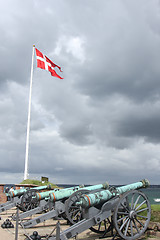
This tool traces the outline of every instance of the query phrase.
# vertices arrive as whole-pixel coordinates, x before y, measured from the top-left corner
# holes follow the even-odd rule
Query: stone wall
[[[4,185],[0,185],[0,204],[3,203],[5,203],[7,201],[7,197],[5,193],[4,192]]]

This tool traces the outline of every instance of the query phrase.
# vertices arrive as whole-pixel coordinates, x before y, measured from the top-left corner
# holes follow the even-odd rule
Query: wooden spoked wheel
[[[114,233],[113,232],[113,228],[112,219],[110,218],[106,218],[108,219],[105,219],[96,225],[91,227],[90,230],[96,233],[101,234],[105,234],[105,235],[110,232]]]
[[[150,204],[145,194],[139,191],[135,190],[133,190],[122,195],[114,211],[113,220],[115,228],[120,237],[127,240],[131,240],[138,239],[146,230],[150,220],[151,214],[151,209]]]
[[[35,195],[36,191],[34,190],[35,191],[31,190],[29,190],[23,194],[20,205],[17,207],[21,208],[19,209],[25,212],[35,208],[38,207],[40,202],[35,198]]]
[[[74,193],[66,200],[65,205],[65,210],[66,208],[65,213],[67,218],[71,225],[72,225],[80,221],[81,219],[82,221],[82,210],[81,206],[76,205],[76,203],[80,201],[80,197],[84,194],[90,193],[89,192],[89,190],[85,190],[81,189],[83,190],[79,190]]]

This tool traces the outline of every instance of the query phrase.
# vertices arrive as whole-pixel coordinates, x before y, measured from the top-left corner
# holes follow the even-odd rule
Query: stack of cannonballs
[[[36,231],[34,231],[32,235],[30,237],[31,239],[36,240],[41,240],[41,236],[37,234],[39,233]]]
[[[2,225],[1,223],[1,227],[4,228],[14,228],[14,226],[10,220],[8,219],[6,219]]]

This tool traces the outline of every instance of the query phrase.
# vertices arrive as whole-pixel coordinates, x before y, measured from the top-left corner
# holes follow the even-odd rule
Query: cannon
[[[68,188],[56,191],[53,191],[49,193],[49,197],[47,197],[47,201],[49,201],[48,206],[51,204],[52,204],[52,208],[50,208],[48,212],[43,214],[42,215],[30,220],[23,222],[21,222],[22,227],[25,228],[29,228],[34,226],[49,219],[57,217],[62,217],[65,219],[66,219],[65,210],[65,202],[72,194],[76,192],[87,193],[90,191],[97,191],[103,189],[107,189],[109,186],[107,182],[103,184],[100,184],[87,187],[78,187]],[[27,216],[30,216],[34,214],[42,211],[42,208],[44,208],[44,204],[43,207],[39,207],[25,213],[21,213],[23,214],[19,216],[21,220]],[[37,193],[36,196],[39,200],[44,198],[43,197],[47,195],[43,193]]]
[[[23,194],[29,190],[33,191],[37,190],[36,191],[46,190],[47,189],[51,189],[51,185],[49,185],[51,184],[47,185],[31,188],[24,188],[15,190],[8,193],[8,195],[12,198],[23,195]]]
[[[44,192],[33,192],[32,194],[32,198],[30,202],[29,204],[28,202],[28,206],[34,202],[37,207],[29,209],[27,210],[29,211],[24,211],[24,212],[19,214],[19,220],[23,220],[23,219],[31,216],[38,213],[42,213],[43,211],[47,211],[52,209],[54,204],[54,202],[51,202],[50,199],[50,194],[57,192],[59,193],[64,191],[65,190],[66,192],[66,189],[61,189],[58,188],[53,190]],[[67,189],[70,190],[77,190],[82,187],[80,186],[74,186],[76,187],[68,188]],[[22,198],[21,201],[20,206],[24,206],[24,202],[23,202],[25,198]],[[13,215],[12,218],[14,220],[16,220],[16,215]]]
[[[6,210],[8,210],[16,206],[20,206],[19,207],[22,211],[26,211],[28,205],[32,208],[36,207],[36,204],[30,200],[32,200],[32,194],[35,192],[48,189],[51,189],[51,185],[44,185],[46,186],[41,186],[32,188],[28,188],[13,190],[13,191],[8,193],[9,197],[10,195],[11,200],[6,202],[6,203],[0,205],[0,212],[2,212]],[[22,200],[23,198],[23,202]]]
[[[112,187],[106,190],[101,191],[93,193],[72,196],[67,200],[65,205],[66,209],[66,214],[67,218],[71,221],[73,225],[63,231],[59,233],[58,239],[63,240],[75,237],[80,233],[88,229],[95,232],[102,234],[102,238],[103,237],[110,232],[113,236],[113,240],[117,235],[126,240],[134,240],[140,238],[146,230],[150,220],[151,214],[151,207],[147,197],[144,193],[138,189],[149,187],[149,181],[145,179],[142,181],[127,185],[115,188],[116,187]],[[76,215],[81,212],[82,214],[82,219],[77,219]],[[56,236],[51,236],[47,239],[52,240],[56,240]]]

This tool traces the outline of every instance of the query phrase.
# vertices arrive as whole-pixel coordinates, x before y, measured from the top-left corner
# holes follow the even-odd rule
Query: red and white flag
[[[61,69],[62,68],[52,62],[48,57],[43,54],[36,48],[35,47],[36,52],[37,62],[37,67],[42,68],[40,69],[44,69],[50,72],[52,76],[57,77],[61,79],[64,79],[58,75],[55,70],[55,67],[59,68],[59,69],[62,73]]]

